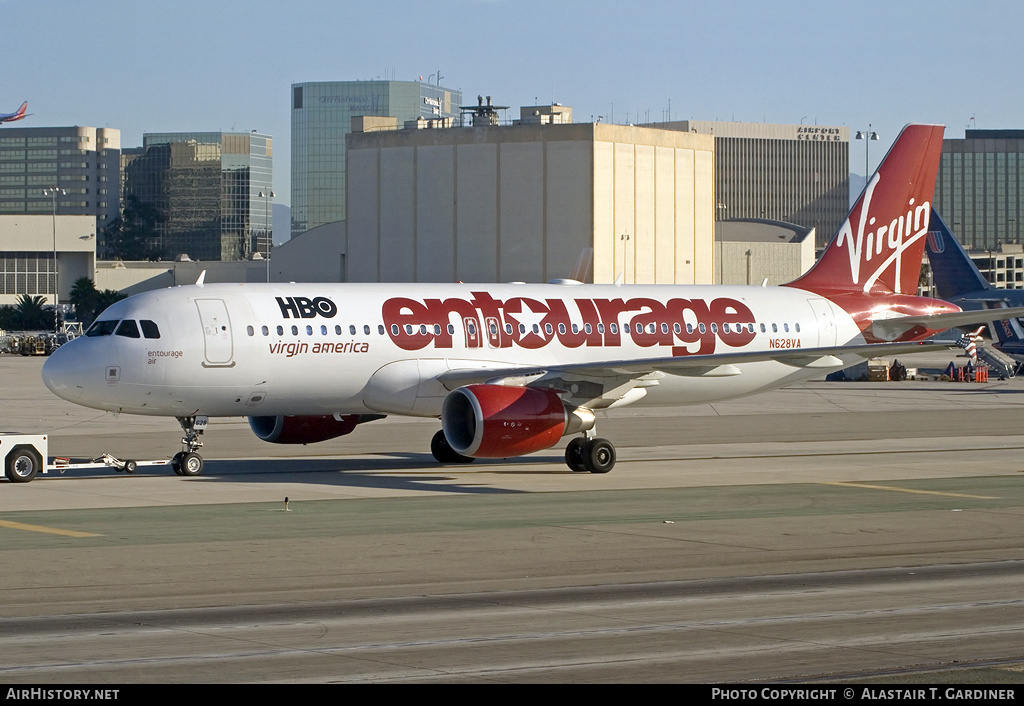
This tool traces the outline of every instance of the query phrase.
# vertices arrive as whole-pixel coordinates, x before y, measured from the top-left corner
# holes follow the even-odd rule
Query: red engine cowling
[[[299,415],[297,416],[256,416],[248,418],[252,430],[259,439],[272,443],[285,444],[304,444],[324,441],[351,433],[361,420],[359,415],[341,415],[339,419],[331,415]]]
[[[442,424],[445,436],[453,450],[462,455],[477,458],[502,458],[520,456],[553,446],[565,434],[590,428],[595,420],[590,410],[568,409],[556,392],[549,389],[481,384],[458,388],[447,395],[442,408]]]

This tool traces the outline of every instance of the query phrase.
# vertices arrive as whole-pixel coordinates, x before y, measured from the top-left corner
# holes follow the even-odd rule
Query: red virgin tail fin
[[[902,131],[870,179],[845,221],[816,264],[805,274],[787,285],[820,293],[837,291],[875,293],[887,292],[914,294],[917,289],[942,144],[943,126],[927,125],[908,125]]]

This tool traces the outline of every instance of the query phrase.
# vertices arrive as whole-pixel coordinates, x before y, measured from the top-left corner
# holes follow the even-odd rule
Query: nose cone
[[[77,339],[65,344],[56,349],[47,359],[42,368],[42,379],[47,388],[56,395],[71,402],[78,403],[82,396],[87,378],[87,371],[81,349],[81,341]]]

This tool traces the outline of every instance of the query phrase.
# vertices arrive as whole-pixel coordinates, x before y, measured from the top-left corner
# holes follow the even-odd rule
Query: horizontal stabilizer
[[[953,312],[928,315],[895,316],[873,320],[871,324],[872,333],[881,340],[894,340],[916,326],[922,326],[932,330],[941,330],[963,326],[968,326],[986,323],[994,318],[993,314],[998,311],[998,319],[1014,318],[1024,316],[1024,307],[1008,307],[994,310]]]

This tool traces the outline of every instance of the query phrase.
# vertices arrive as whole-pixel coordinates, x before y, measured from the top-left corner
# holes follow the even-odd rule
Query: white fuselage
[[[726,286],[389,284],[240,284],[179,287],[140,294],[113,305],[100,316],[98,329],[59,348],[43,367],[46,384],[56,394],[84,406],[136,414],[175,416],[244,416],[377,413],[438,416],[449,389],[437,379],[441,374],[465,369],[525,367],[548,369],[570,364],[603,364],[679,356],[761,350],[823,347],[864,342],[855,321],[837,305],[813,293],[787,287]],[[829,369],[802,367],[766,360],[688,374],[665,374],[618,391],[615,371],[563,376],[577,401],[599,408],[642,401],[647,404],[690,404],[742,396],[819,375]],[[843,366],[861,358],[844,355]]]

